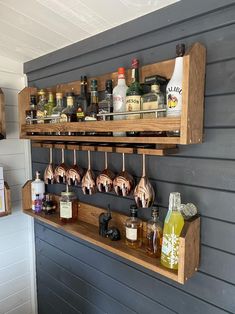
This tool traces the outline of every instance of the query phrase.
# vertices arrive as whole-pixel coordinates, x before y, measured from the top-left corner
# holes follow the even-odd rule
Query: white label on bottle
[[[114,112],[120,112],[125,111],[124,106],[124,101],[125,101],[124,97],[123,97],[120,95],[113,95],[113,108]]]
[[[36,201],[36,194],[39,194],[39,199],[42,200],[45,192],[45,185],[43,181],[35,182],[34,180],[31,184],[31,194],[32,206],[32,210],[35,210],[34,201],[35,199]]]
[[[135,241],[137,240],[137,229],[130,228],[126,227],[126,238],[130,240]]]
[[[60,217],[63,218],[68,218],[66,219],[72,218],[72,202],[66,202],[60,201]]]
[[[171,86],[167,86],[167,116],[179,116],[181,115],[182,105],[182,89],[180,86],[174,85],[169,85]]]
[[[162,254],[164,254],[163,258],[168,262],[171,267],[176,266],[178,263],[179,244],[179,237],[173,233],[171,234],[164,234],[163,238],[162,247]]]
[[[135,95],[133,96],[127,96],[126,99],[126,111],[136,111],[140,110],[141,96]],[[134,114],[130,115],[127,115],[127,119],[138,119],[140,118],[140,114]]]

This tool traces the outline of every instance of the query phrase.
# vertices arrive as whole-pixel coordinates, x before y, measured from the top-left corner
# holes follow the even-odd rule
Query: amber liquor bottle
[[[126,220],[125,224],[126,238],[126,242],[127,246],[128,246],[135,249],[141,247],[142,243],[142,223],[141,219],[138,218],[138,214],[136,205],[131,205],[130,208],[130,217]]]

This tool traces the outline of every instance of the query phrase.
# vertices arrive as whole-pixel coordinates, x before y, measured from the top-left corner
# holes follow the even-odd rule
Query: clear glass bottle
[[[57,94],[56,92],[56,105],[57,106],[53,107],[51,117],[52,115],[52,123],[59,123],[60,121],[60,117],[62,112],[64,108],[63,101],[63,93],[58,92]]]
[[[54,96],[52,92],[50,91],[48,94],[48,100],[44,107],[44,109],[46,117],[51,117],[53,110],[54,106],[55,108]],[[45,122],[47,122],[47,123],[51,122],[51,120]]]
[[[35,206],[34,202],[36,199],[36,195],[39,194],[40,201],[41,200],[42,200],[44,196],[45,190],[45,183],[40,178],[40,172],[38,171],[36,171],[36,176],[35,180],[31,182],[31,194],[32,206],[32,210],[35,210]]]
[[[153,205],[152,210],[152,218],[147,222],[147,226],[146,241],[147,239],[146,246],[146,251],[148,255],[156,257],[160,257],[161,255],[162,240],[163,232],[163,225],[161,221],[159,219],[159,211],[157,207]]]
[[[78,206],[77,202],[78,202],[77,198],[74,192],[70,192],[69,189],[68,185],[66,185],[66,190],[65,192],[61,192],[60,205],[60,220],[65,223],[70,222],[76,222],[78,218]]]
[[[166,91],[167,101],[167,117],[177,117],[181,116],[182,106],[182,91],[183,85],[182,87],[183,75],[183,58],[185,51],[185,45],[183,44],[178,44],[176,47],[176,54],[175,65],[173,73],[171,78],[167,85]],[[177,130],[179,131],[175,131],[169,132],[166,134],[169,136],[179,136],[181,131]]]
[[[38,91],[38,95],[37,112],[37,123],[42,124],[40,123],[44,123],[45,111],[45,106],[47,102],[46,96],[46,92],[42,89]]]
[[[77,121],[80,122],[85,120],[85,115],[87,111],[88,103],[87,86],[87,77],[85,76],[81,76],[81,89],[80,94],[77,99]]]
[[[98,106],[98,84],[97,80],[91,80],[91,91],[90,100],[90,104],[87,109],[85,120],[88,121],[95,121],[97,120]]]
[[[113,92],[113,112],[122,112],[126,111],[126,92],[128,87],[127,87],[125,79],[125,68],[121,67],[119,68],[118,69],[118,84],[114,87]],[[113,136],[118,136],[123,137],[121,136],[126,136],[126,133],[124,132],[113,132]],[[125,116],[123,115],[118,115],[113,117],[114,120],[121,120],[125,119]]]
[[[162,248],[161,257],[161,264],[168,268],[173,269],[178,269],[178,264],[179,242],[179,238],[184,225],[184,219],[180,211],[181,202],[181,198],[180,193],[176,192],[172,192],[174,193],[170,193],[169,202],[169,209],[164,223],[163,234]]]
[[[129,247],[134,248],[138,248],[142,246],[142,220],[137,217],[138,215],[138,213],[136,205],[131,205],[130,208],[130,217],[126,220],[125,224],[126,238],[126,243]]]
[[[77,117],[76,115],[77,109],[74,100],[74,93],[70,92],[66,94],[66,100],[67,104],[66,108],[63,109],[60,117],[60,121],[63,122],[75,122],[77,121]]]
[[[99,113],[112,113],[113,111],[113,97],[112,93],[113,91],[112,80],[106,80],[105,89],[105,94],[104,99],[99,102],[98,105],[99,109]],[[106,117],[105,118],[105,120],[112,120],[112,117],[108,116]],[[104,120],[104,119],[103,117],[99,117],[98,120]]]

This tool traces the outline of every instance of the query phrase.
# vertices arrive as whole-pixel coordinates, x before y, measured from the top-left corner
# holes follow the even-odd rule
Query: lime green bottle
[[[179,243],[179,239],[182,229],[184,225],[184,219],[180,211],[181,200],[180,193],[176,192],[172,192],[174,193],[170,193],[169,202],[169,209],[167,215],[165,219],[163,233],[163,238],[161,256],[161,264],[168,268],[178,270],[178,263]]]

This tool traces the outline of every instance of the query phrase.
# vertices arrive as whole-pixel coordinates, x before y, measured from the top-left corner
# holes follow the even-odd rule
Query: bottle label
[[[182,89],[180,86],[174,85],[170,85],[172,86],[167,87],[167,116],[179,116],[181,115],[182,105]]]
[[[171,234],[164,234],[163,238],[162,247],[162,259],[170,265],[170,267],[173,267],[177,265],[178,263],[179,242],[179,237],[173,233]]]
[[[126,227],[126,238],[129,240],[136,241],[137,239],[137,229],[130,228]]]
[[[150,102],[143,102],[142,107],[143,110],[145,110],[158,109],[159,108],[159,104],[158,101],[152,101]],[[156,113],[147,113],[143,114],[143,117],[146,118],[156,118]]]
[[[67,115],[63,113],[64,114],[61,114],[60,118],[60,122],[64,123],[62,122],[68,122],[68,118]]]
[[[80,110],[78,109],[76,116],[77,114],[77,120],[84,120],[85,115],[82,109]]]
[[[140,110],[141,96],[135,95],[131,96],[126,96],[126,111],[136,111]],[[140,114],[133,114],[131,115],[127,115],[127,119],[131,119],[130,120],[134,119],[138,119],[140,118]]]
[[[125,97],[124,97],[120,95],[113,95],[113,102],[114,112],[120,112],[125,111],[124,102],[125,104]]]
[[[60,201],[60,217],[63,218],[68,218],[66,219],[72,218],[72,202],[68,202]]]

